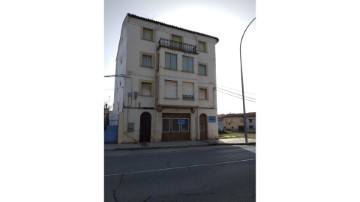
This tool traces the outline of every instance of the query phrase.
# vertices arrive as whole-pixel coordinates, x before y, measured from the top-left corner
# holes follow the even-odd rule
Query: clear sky
[[[127,13],[131,13],[143,17],[151,19],[217,37],[219,41],[216,46],[216,57],[217,79],[218,95],[217,93],[218,107],[218,114],[225,113],[243,113],[242,100],[243,99],[228,95],[241,95],[240,58],[240,39],[246,27],[255,16],[255,0],[199,0],[195,1],[189,0],[176,1],[170,0],[154,0],[150,1],[140,0],[124,1],[126,0],[104,0],[104,75],[111,75],[115,74],[115,61],[121,30],[122,23]],[[244,78],[245,96],[252,100],[256,99],[256,65],[255,50],[254,46],[256,45],[255,36],[256,19],[248,29],[243,40],[242,48],[243,70]],[[114,78],[104,78],[104,101],[110,101],[111,106],[113,102],[114,92]],[[256,102],[246,101],[246,112],[252,112],[256,111]]]

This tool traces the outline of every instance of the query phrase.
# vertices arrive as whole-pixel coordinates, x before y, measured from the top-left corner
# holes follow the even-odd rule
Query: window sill
[[[163,99],[174,100],[178,100],[178,98],[166,98],[166,97]]]
[[[188,73],[194,73],[194,71],[190,72],[191,71],[186,71],[182,70],[181,72]]]
[[[164,68],[165,70],[178,71],[177,69],[172,69],[164,67],[166,68]]]
[[[143,38],[141,38],[142,40],[152,42],[156,42],[154,40],[150,40]]]
[[[155,67],[151,66],[140,65],[141,67],[146,68],[155,69],[153,68]]]

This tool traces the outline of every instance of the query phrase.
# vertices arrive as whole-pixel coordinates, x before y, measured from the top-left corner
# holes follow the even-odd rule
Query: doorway
[[[139,142],[150,142],[151,134],[151,117],[150,113],[146,112],[145,112],[141,114],[140,119],[140,135]]]
[[[200,140],[206,140],[208,139],[207,135],[208,137],[207,130],[207,116],[205,114],[201,114],[200,117]]]

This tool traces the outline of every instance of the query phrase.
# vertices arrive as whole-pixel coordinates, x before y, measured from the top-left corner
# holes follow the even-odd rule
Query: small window
[[[251,129],[255,128],[251,125],[248,127]]]
[[[252,119],[249,119],[249,122],[252,123]]]
[[[141,82],[141,95],[144,96],[152,96],[152,83],[148,82]]]
[[[177,70],[177,56],[176,54],[168,53],[166,51],[165,56],[165,68],[168,69]]]
[[[182,37],[177,35],[172,35],[172,39],[173,41],[182,42]]]
[[[134,123],[128,123],[127,127],[127,131],[130,132],[134,132]]]
[[[207,100],[207,89],[203,88],[200,88],[199,91],[199,100]]]
[[[145,67],[150,67],[154,66],[152,64],[153,59],[152,55],[148,54],[142,54],[141,65]]]
[[[148,28],[143,28],[143,34],[142,39],[150,41],[153,41],[153,30]]]
[[[194,71],[194,61],[192,57],[184,56],[182,58],[182,69],[184,72],[188,72],[193,73]]]
[[[199,64],[198,69],[198,75],[205,76],[207,76],[207,69],[206,65],[202,64]]]
[[[198,41],[197,51],[204,52],[206,52],[206,42],[200,41]]]

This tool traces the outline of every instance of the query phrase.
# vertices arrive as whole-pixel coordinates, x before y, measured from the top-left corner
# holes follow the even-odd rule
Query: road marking
[[[214,163],[204,164],[200,164],[188,166],[175,167],[167,168],[157,169],[149,170],[137,171],[125,173],[117,173],[104,175],[104,177],[106,177],[120,175],[137,174],[141,173],[156,172],[170,170],[181,169],[197,167],[205,166],[209,166],[225,164],[237,163],[249,161],[255,160],[255,158],[251,158],[253,159],[247,159],[236,161],[230,161]]]

